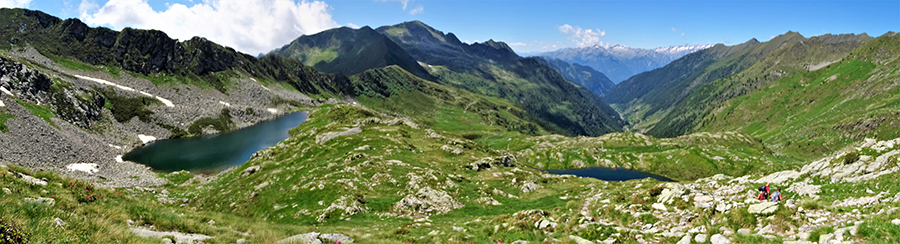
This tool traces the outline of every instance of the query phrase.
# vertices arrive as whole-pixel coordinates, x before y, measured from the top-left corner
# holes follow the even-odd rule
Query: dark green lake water
[[[571,169],[549,170],[543,170],[551,174],[564,175],[574,175],[576,176],[593,178],[608,181],[624,181],[636,179],[652,178],[661,181],[671,182],[672,180],[664,177],[638,171],[621,168],[588,167],[583,169]]]
[[[143,147],[138,148],[124,155],[122,159],[144,164],[158,171],[168,172],[183,170],[202,172],[206,172],[222,170],[232,166],[243,164],[257,151],[273,146],[289,137],[288,130],[298,126],[307,119],[307,112],[298,112],[285,115],[281,117],[237,130],[225,133],[196,137],[160,140],[152,142]]]

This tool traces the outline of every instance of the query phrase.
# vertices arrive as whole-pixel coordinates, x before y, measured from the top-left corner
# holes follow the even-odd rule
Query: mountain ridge
[[[654,69],[662,66],[687,54],[714,46],[710,44],[706,45],[695,44],[693,45],[688,45],[661,47],[651,49],[633,48],[620,45],[616,45],[611,47],[597,45],[585,47],[569,48],[565,48],[554,51],[541,53],[540,56],[559,59],[571,63],[576,63],[594,68],[608,76],[613,82],[617,84],[636,74]]]

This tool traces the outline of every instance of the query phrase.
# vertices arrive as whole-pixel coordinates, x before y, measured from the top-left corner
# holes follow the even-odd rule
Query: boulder
[[[667,211],[667,209],[665,205],[661,203],[654,203],[650,206],[653,208],[662,211]]]
[[[691,242],[691,237],[690,235],[686,235],[682,237],[676,244],[690,244]]]
[[[395,204],[394,208],[400,215],[411,216],[434,214],[441,214],[446,213],[453,209],[463,208],[463,204],[460,203],[452,198],[447,192],[440,190],[436,190],[426,186],[426,187],[419,189],[415,195],[408,195]]]
[[[900,225],[900,219],[894,219],[890,222],[895,225]]]
[[[309,244],[322,244],[323,242],[322,241],[318,239],[320,233],[314,232],[310,232],[312,233],[301,234],[295,235],[278,241],[275,243],[288,243]]]
[[[341,234],[334,233],[331,233],[327,234],[323,234],[319,235],[319,239],[324,240],[325,243],[353,243],[354,241],[353,239],[348,236]]]
[[[816,199],[820,196],[816,195],[820,192],[821,185],[811,185],[804,181],[805,182],[798,182],[791,185],[787,190],[788,191],[797,193],[799,195],[807,195],[815,199]]]
[[[741,235],[750,235],[751,231],[750,229],[746,228],[742,228],[738,230],[737,233]]]
[[[55,199],[51,198],[48,198],[40,197],[38,198],[24,198],[24,201],[28,203],[41,204],[49,206],[54,206],[55,204]]]
[[[574,241],[578,244],[591,244],[595,242],[590,241],[580,237],[572,235],[570,235],[569,238]]]
[[[694,241],[698,243],[702,243],[706,242],[707,236],[706,234],[698,234],[694,237]]]
[[[683,186],[678,183],[674,183],[668,182],[664,184],[666,188],[662,190],[660,194],[657,198],[657,202],[667,204],[671,204],[674,199],[681,196],[684,192]]]
[[[800,172],[792,170],[786,170],[788,171],[783,171],[770,174],[761,178],[756,181],[756,183],[766,183],[779,184],[783,182],[792,180],[797,178],[801,176]]]
[[[253,166],[249,167],[242,171],[241,176],[241,177],[245,177],[253,174],[259,171],[261,168],[258,164],[257,166]]]
[[[729,239],[726,237],[720,234],[715,234],[711,236],[710,241],[713,244],[727,244],[731,243]]]
[[[711,208],[713,205],[713,199],[711,196],[705,195],[699,195],[694,197],[694,205],[699,207],[702,208]]]
[[[775,212],[778,208],[778,202],[763,202],[761,203],[753,204],[748,207],[748,212],[752,214],[769,214]]]

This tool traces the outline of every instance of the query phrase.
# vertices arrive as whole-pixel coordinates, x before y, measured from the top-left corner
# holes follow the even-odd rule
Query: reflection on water
[[[143,147],[138,148],[124,155],[123,159],[147,165],[155,170],[167,172],[180,170],[197,171],[216,171],[245,163],[255,152],[272,146],[289,137],[288,130],[297,126],[307,119],[307,112],[298,112],[285,115],[276,119],[268,121],[230,132],[197,137],[170,139],[155,141]]]
[[[577,169],[543,170],[551,174],[564,175],[574,175],[576,176],[593,178],[608,181],[624,181],[636,179],[652,178],[661,181],[671,181],[673,180],[660,176],[646,173],[638,171],[621,168],[588,167],[590,168]]]

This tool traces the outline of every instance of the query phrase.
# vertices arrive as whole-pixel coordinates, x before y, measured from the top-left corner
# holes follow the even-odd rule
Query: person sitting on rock
[[[765,185],[759,187],[758,189],[760,192],[760,200],[763,201],[764,201],[769,198],[770,189],[769,186],[770,183],[766,183]]]
[[[782,201],[784,197],[781,195],[780,191],[781,189],[779,188],[781,187],[777,188],[775,192],[771,194],[770,201],[775,202]]]
[[[765,193],[766,192],[760,191],[758,197],[756,198],[760,201],[765,201],[767,199]]]

